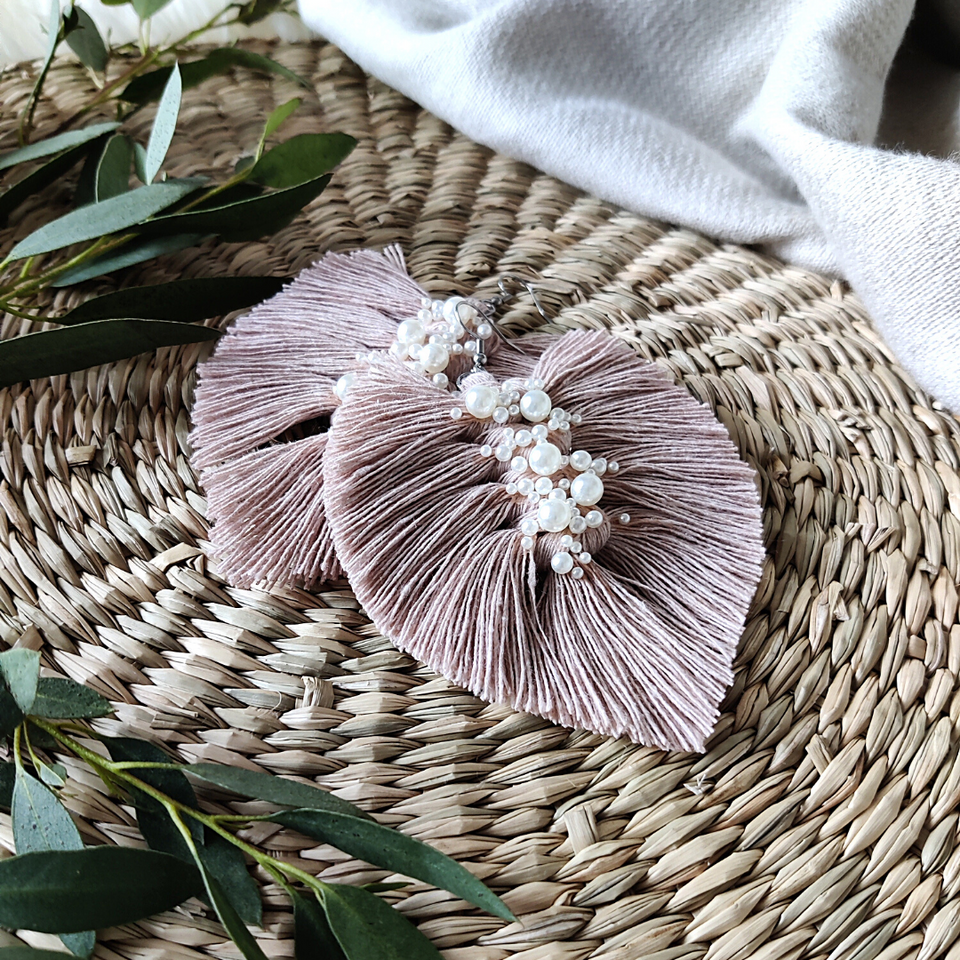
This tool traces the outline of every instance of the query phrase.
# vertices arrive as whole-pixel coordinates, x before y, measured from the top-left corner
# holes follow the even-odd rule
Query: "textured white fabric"
[[[471,137],[627,208],[735,242],[757,244],[797,264],[847,277],[863,299],[892,350],[923,386],[956,411],[960,409],[960,166],[948,156],[956,149],[960,74],[906,48],[893,65],[913,11],[913,0],[400,0],[299,0],[303,19],[373,74],[408,95]]]

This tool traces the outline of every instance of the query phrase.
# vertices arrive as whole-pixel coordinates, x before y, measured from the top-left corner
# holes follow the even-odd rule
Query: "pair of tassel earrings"
[[[191,441],[213,524],[211,539],[222,577],[241,587],[256,583],[312,586],[344,574],[376,626],[402,649],[479,696],[568,725],[667,749],[702,750],[717,717],[763,557],[759,502],[752,474],[713,413],[605,333],[532,334],[507,342],[495,331],[493,312],[505,298],[432,300],[408,274],[399,247],[327,255],[280,293],[235,322],[200,369]]]

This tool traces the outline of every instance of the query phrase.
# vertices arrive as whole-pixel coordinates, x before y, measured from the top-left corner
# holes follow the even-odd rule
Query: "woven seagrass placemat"
[[[189,761],[202,758],[312,779],[461,860],[504,896],[521,921],[509,926],[423,884],[386,895],[454,960],[700,960],[888,960],[960,957],[960,852],[955,846],[960,796],[958,579],[960,575],[959,424],[921,392],[878,341],[859,302],[842,284],[617,209],[475,144],[362,72],[333,46],[271,47],[271,54],[315,82],[318,93],[289,123],[289,132],[344,130],[360,145],[308,213],[270,241],[189,250],[137,270],[124,284],[198,275],[295,272],[326,250],[402,242],[412,274],[435,293],[489,291],[504,270],[535,278],[557,328],[607,328],[713,408],[759,477],[769,558],[737,660],[737,678],[706,756],[671,754],[556,726],[466,694],[397,650],[371,626],[344,582],[314,593],[235,590],[220,580],[205,553],[204,501],[185,445],[198,347],[187,347],[0,392],[4,436],[0,468],[0,629],[5,640],[42,648],[46,664],[109,695],[118,710],[100,729],[161,739]],[[171,166],[175,174],[224,171],[255,144],[267,111],[295,94],[284,81],[243,74],[214,79],[187,93]],[[102,958],[233,956],[221,928],[193,901],[189,907],[100,935]],[[89,842],[139,843],[132,814],[83,773],[66,791]],[[325,878],[356,883],[383,880],[385,874],[270,824],[253,838]],[[86,97],[90,84],[81,69],[55,68],[40,125],[48,129]],[[292,920],[277,889],[264,882],[269,910],[260,943],[271,956],[290,956]],[[17,73],[0,82],[6,125],[30,87]],[[509,315],[521,327],[537,322],[528,298]],[[15,229],[20,236],[38,224],[39,208],[26,207]],[[7,316],[3,336],[27,331]],[[8,818],[3,817],[0,844],[11,847]]]

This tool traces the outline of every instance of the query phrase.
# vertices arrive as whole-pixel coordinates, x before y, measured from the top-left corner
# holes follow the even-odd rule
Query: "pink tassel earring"
[[[713,728],[762,562],[760,508],[752,475],[712,412],[606,334],[573,332],[559,338],[536,334],[504,345],[493,324],[493,310],[506,298],[430,301],[406,273],[398,249],[379,254],[329,255],[278,296],[239,321],[202,368],[193,436],[214,522],[213,541],[227,579],[312,583],[343,570],[371,618],[397,645],[478,695],[555,721],[668,749],[700,750]],[[298,423],[330,417],[326,433],[290,435]]]

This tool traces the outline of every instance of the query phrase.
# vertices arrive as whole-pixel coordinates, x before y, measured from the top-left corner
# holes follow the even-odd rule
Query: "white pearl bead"
[[[597,528],[601,526],[604,518],[602,512],[598,510],[590,510],[585,517],[585,522],[588,527],[593,528]]]
[[[557,552],[551,559],[551,566],[554,571],[559,574],[567,574],[573,569],[574,563],[573,559],[569,553],[563,552]]]
[[[492,415],[497,406],[498,394],[494,386],[481,384],[470,387],[463,396],[463,403],[469,413],[479,419],[486,419]]]
[[[550,494],[553,489],[552,481],[547,477],[540,476],[536,481],[534,487],[535,491],[542,496]]]
[[[578,515],[572,518],[569,525],[570,530],[575,534],[579,534],[585,531],[587,527],[585,519],[582,516]]]
[[[401,322],[397,329],[397,340],[402,343],[421,343],[427,334],[423,322],[419,319],[411,319]]]
[[[602,480],[595,473],[582,473],[571,482],[570,493],[572,497],[578,504],[588,506],[595,504],[601,499],[604,489]]]
[[[422,323],[427,323],[431,322],[433,318],[432,314],[428,308],[425,308],[418,311],[416,316],[418,320]]]
[[[417,342],[412,342],[405,345],[408,356],[414,360],[418,359],[423,345]]]
[[[462,412],[460,408],[455,407],[450,410],[450,415],[451,419],[455,420],[459,420],[462,416]]]
[[[545,383],[541,378],[535,378],[531,381],[533,389],[540,390],[544,389]]]
[[[437,373],[432,377],[433,383],[439,387],[444,388],[448,385],[449,381],[446,375],[442,373]]]
[[[607,470],[611,475],[619,472],[620,467],[618,461],[610,461],[607,466]]]
[[[477,342],[470,339],[463,347],[465,353],[471,355],[477,354],[478,349]]]
[[[628,513],[624,513],[619,516],[619,522],[625,525],[630,523],[631,518]]]
[[[517,494],[517,485],[512,482],[506,484],[505,489],[506,493],[511,496]]]
[[[560,544],[562,548],[570,549],[573,543],[573,538],[568,534],[561,536]]]
[[[481,456],[485,457],[489,457],[493,455],[493,450],[492,446],[488,444],[485,444],[480,447],[480,451]]]
[[[520,472],[526,470],[527,462],[525,458],[521,456],[515,456],[511,462],[511,469],[516,472]]]
[[[339,378],[334,387],[334,391],[339,399],[342,401],[351,387],[352,387],[356,379],[356,374],[351,372],[343,375]]]
[[[543,441],[538,443],[530,452],[528,458],[531,469],[540,476],[550,476],[560,469],[562,455],[560,449],[550,442]]]
[[[516,416],[519,412],[519,406],[515,403],[511,403],[508,407],[508,411],[511,416]]]
[[[515,438],[519,447],[527,447],[532,441],[532,435],[528,430],[523,429],[516,431]]]
[[[432,374],[440,373],[446,367],[449,361],[449,354],[447,348],[443,345],[439,343],[429,343],[421,349],[420,354],[418,359],[427,373]]]
[[[573,579],[579,580],[583,578],[584,574],[582,568],[578,567],[576,569],[572,570],[571,575]]]
[[[539,531],[539,523],[534,517],[527,517],[521,522],[520,527],[521,533],[529,537],[535,536]]]
[[[480,339],[485,340],[489,339],[493,334],[493,328],[491,324],[487,323],[482,323],[476,326],[476,334]]]
[[[508,408],[497,406],[493,412],[493,420],[497,423],[506,423],[509,418]]]
[[[552,431],[557,431],[560,427],[560,421],[551,418],[548,422],[548,429]]]
[[[444,304],[443,301],[437,300],[431,300],[431,310],[435,317],[442,317]]]
[[[570,455],[569,461],[571,466],[578,471],[583,472],[590,468],[592,461],[591,455],[586,450],[578,450]]]
[[[455,321],[458,317],[458,305],[462,302],[463,298],[459,297],[452,297],[444,301],[442,312],[444,318],[449,322]]]
[[[548,532],[559,532],[567,527],[571,514],[570,508],[565,501],[548,499],[541,501],[538,507],[538,520],[541,528]]]
[[[542,424],[539,424],[532,428],[531,433],[534,439],[539,440],[544,440],[548,435],[547,427]]]
[[[535,423],[545,420],[549,417],[552,406],[550,397],[540,389],[534,389],[525,393],[520,401],[520,412],[526,420]]]
[[[511,447],[509,444],[501,443],[496,448],[494,452],[498,461],[505,462],[510,460],[513,452]]]
[[[532,550],[534,547],[534,542],[533,538],[528,536],[521,537],[521,546],[523,550],[528,551]]]
[[[521,495],[525,496],[529,496],[534,493],[534,483],[532,479],[528,478],[523,478],[518,481],[518,490]]]
[[[593,460],[592,468],[598,476],[602,476],[607,471],[607,459],[600,457]]]
[[[566,498],[564,490],[560,488],[555,488],[550,491],[549,495],[551,499],[566,500]]]
[[[589,552],[581,551],[578,556],[579,561],[583,564],[589,564],[592,560],[592,556]]]
[[[432,302],[431,298],[425,296],[420,299],[420,304],[421,308],[430,309]]]
[[[452,347],[452,352],[457,355],[461,355],[464,351],[463,345],[459,343],[455,343]]]
[[[562,478],[558,483],[559,488],[564,491],[569,490],[570,482],[568,478]]]
[[[575,554],[579,554],[582,549],[582,545],[580,541],[572,541],[570,547],[570,551]]]

